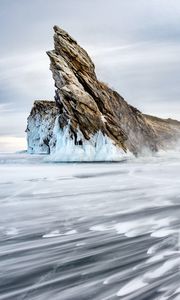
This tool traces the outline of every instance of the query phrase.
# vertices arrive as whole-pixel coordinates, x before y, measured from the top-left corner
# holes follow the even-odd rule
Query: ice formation
[[[49,108],[47,110],[47,102],[45,106],[42,106],[42,101],[40,106],[38,100],[34,105],[33,110],[31,114],[28,119],[27,131],[28,153],[33,154],[50,154],[47,160],[60,161],[76,162],[78,161],[82,162],[95,161],[119,161],[123,159],[127,154],[121,149],[115,145],[111,139],[100,131],[93,135],[91,137],[89,140],[85,139],[83,135],[79,129],[77,131],[76,138],[70,134],[70,122],[62,129],[59,124],[59,114],[53,109],[56,109],[55,102],[48,102]]]
[[[48,101],[36,101],[35,100],[34,105],[28,118],[27,127],[26,131],[27,135],[28,153],[33,154],[49,154],[51,150],[50,148],[53,147],[52,139],[53,137],[53,131],[58,111],[58,110],[54,102]]]
[[[74,162],[81,161],[79,162],[100,161],[119,161],[123,159],[126,155],[124,151],[114,145],[112,141],[105,135],[99,131],[88,140],[85,139],[79,129],[77,132],[77,136],[76,141],[70,135],[70,123],[62,129],[61,129],[59,125],[58,118],[57,116],[53,133],[53,138],[50,144],[56,145],[54,147],[50,145],[51,150],[51,154],[49,159],[55,161],[63,161]]]
[[[28,135],[28,153],[33,154],[46,154],[50,153],[50,151],[48,143],[46,143],[47,137],[49,134],[49,123],[39,117],[40,118],[32,119],[31,123],[30,121],[29,124],[29,131],[30,133]]]

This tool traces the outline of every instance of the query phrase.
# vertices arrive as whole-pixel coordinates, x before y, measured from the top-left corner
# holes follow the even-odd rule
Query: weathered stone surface
[[[115,142],[114,143],[125,151],[128,149],[134,153],[140,152],[142,148],[147,147],[152,150],[157,150],[157,145],[154,131],[139,110],[131,106],[116,92],[111,89],[105,84],[97,80],[95,72],[95,68],[93,63],[85,50],[80,47],[75,40],[68,35],[65,31],[54,25],[54,44],[55,50],[46,52],[52,61],[50,67],[55,81],[56,91],[55,99],[61,114],[59,121],[61,127],[65,126],[70,119],[71,125],[71,133],[76,136],[77,126],[82,133],[85,139],[90,139],[99,129]]]
[[[62,129],[62,133],[66,131],[66,135],[63,139],[65,144],[68,138],[72,139],[75,145],[82,146],[87,142],[86,146],[90,147],[88,141],[92,141],[93,148],[97,146],[97,133],[100,131],[105,138],[103,142],[105,145],[109,143],[108,149],[111,149],[111,142],[120,149],[125,152],[128,150],[136,155],[145,150],[156,151],[159,149],[170,147],[176,143],[180,136],[180,122],[169,119],[165,120],[143,114],[137,109],[128,104],[119,94],[97,79],[94,65],[86,51],[80,47],[72,37],[58,26],[54,26],[54,50],[47,52],[51,62],[50,67],[55,83],[55,102],[50,101],[35,101],[34,106],[28,119],[27,133],[28,139],[28,151],[31,153],[49,153],[56,145],[57,135],[53,133],[56,118],[56,127]]]

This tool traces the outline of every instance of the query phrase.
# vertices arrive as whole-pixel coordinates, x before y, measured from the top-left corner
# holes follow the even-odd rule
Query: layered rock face
[[[147,149],[151,151],[157,151],[159,147],[164,147],[169,138],[173,141],[174,132],[179,136],[179,123],[177,122],[175,131],[173,125],[166,123],[166,127],[164,122],[142,114],[141,112],[127,103],[119,94],[97,79],[94,65],[86,51],[79,46],[76,41],[63,30],[54,25],[54,50],[47,52],[51,62],[50,67],[55,83],[55,101],[56,105],[52,102],[36,102],[28,120],[28,146],[29,152],[42,152],[46,152],[60,151],[63,156],[69,150],[69,158],[75,151],[77,160],[86,156],[88,160],[96,160],[98,151],[102,153],[102,146],[105,150],[104,155],[108,155],[108,151],[113,152],[117,149],[116,155],[120,155],[128,150],[136,155]],[[36,134],[36,141],[32,142],[34,134],[34,128],[40,126]],[[38,137],[38,131],[43,131],[43,137]],[[62,149],[66,150],[63,153]]]
[[[154,132],[143,116],[138,110],[131,106],[116,92],[111,89],[106,85],[98,80],[95,73],[95,68],[93,63],[85,50],[80,47],[75,40],[68,35],[65,31],[56,26],[54,28],[54,50],[47,53],[50,58],[51,62],[50,68],[52,72],[55,81],[56,91],[55,99],[61,114],[59,120],[60,127],[62,128],[67,125],[69,119],[71,123],[70,130],[72,135],[76,137],[77,127],[82,133],[85,139],[89,140],[94,134],[100,130],[103,134],[107,135],[116,145],[126,151],[128,149],[136,154],[141,151],[142,147],[147,147],[152,150],[157,150],[157,145]]]

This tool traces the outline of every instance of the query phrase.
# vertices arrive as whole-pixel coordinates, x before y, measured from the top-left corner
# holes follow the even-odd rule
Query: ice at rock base
[[[37,114],[33,117],[30,117],[28,121],[27,141],[28,147],[27,152],[30,154],[47,154],[50,152],[50,148],[48,144],[45,142],[46,140],[50,141],[52,137],[51,136],[52,130],[53,132],[54,122],[52,116],[49,112],[47,115],[43,117],[39,114]]]
[[[109,161],[120,161],[129,155],[122,150],[115,146],[109,138],[100,132],[96,133],[90,140],[85,140],[80,131],[78,131],[77,136],[77,142],[82,140],[82,145],[75,145],[75,141],[70,137],[69,130],[69,125],[68,125],[62,129],[60,128],[58,122],[58,118],[55,123],[54,132],[54,139],[56,140],[56,144],[54,148],[51,148],[51,154],[48,160],[55,161],[74,162],[78,162]]]

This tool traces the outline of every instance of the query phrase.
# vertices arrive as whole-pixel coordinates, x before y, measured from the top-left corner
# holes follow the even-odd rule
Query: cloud
[[[45,51],[53,48],[53,25],[57,24],[69,32],[90,54],[95,62],[97,74],[100,79],[107,82],[124,96],[131,104],[148,113],[180,118],[179,100],[180,96],[179,90],[180,66],[179,56],[180,44],[180,9],[179,0],[153,0],[149,1],[143,0],[113,0],[109,1],[99,0],[60,0],[33,0],[29,1],[19,0],[1,0],[0,5],[1,52],[0,59],[0,101],[1,105],[0,134],[22,136],[27,116],[35,99],[54,99],[54,85],[49,68],[49,61]]]
[[[106,48],[102,47],[96,48],[89,47],[91,55],[96,64],[97,68],[98,77],[107,82],[121,94],[131,103],[147,113],[157,114],[161,116],[166,116],[167,112],[171,117],[176,117],[180,115],[179,98],[179,71],[180,59],[178,54],[180,51],[180,42],[167,42],[154,43],[146,42],[132,44],[113,46],[111,45]]]
[[[0,136],[0,153],[5,152],[13,152],[22,150],[26,150],[27,146],[26,144],[26,140],[23,138],[11,136]]]
[[[24,112],[19,112],[8,109],[10,110],[2,111],[0,109],[0,116],[1,114],[0,121],[0,136],[6,136],[8,135],[20,137],[24,137],[25,135],[26,123],[27,125],[27,119],[28,113]]]
[[[53,98],[53,81],[51,77],[51,73],[48,71],[49,65],[49,61],[45,53],[41,51],[33,53],[22,53],[15,56],[8,57],[4,57],[0,59],[0,84],[4,90],[11,91],[9,96],[7,92],[7,96],[6,102],[12,102],[12,98],[16,108],[18,102],[23,108],[27,106],[27,101],[33,102],[34,97],[41,98],[47,97]]]

